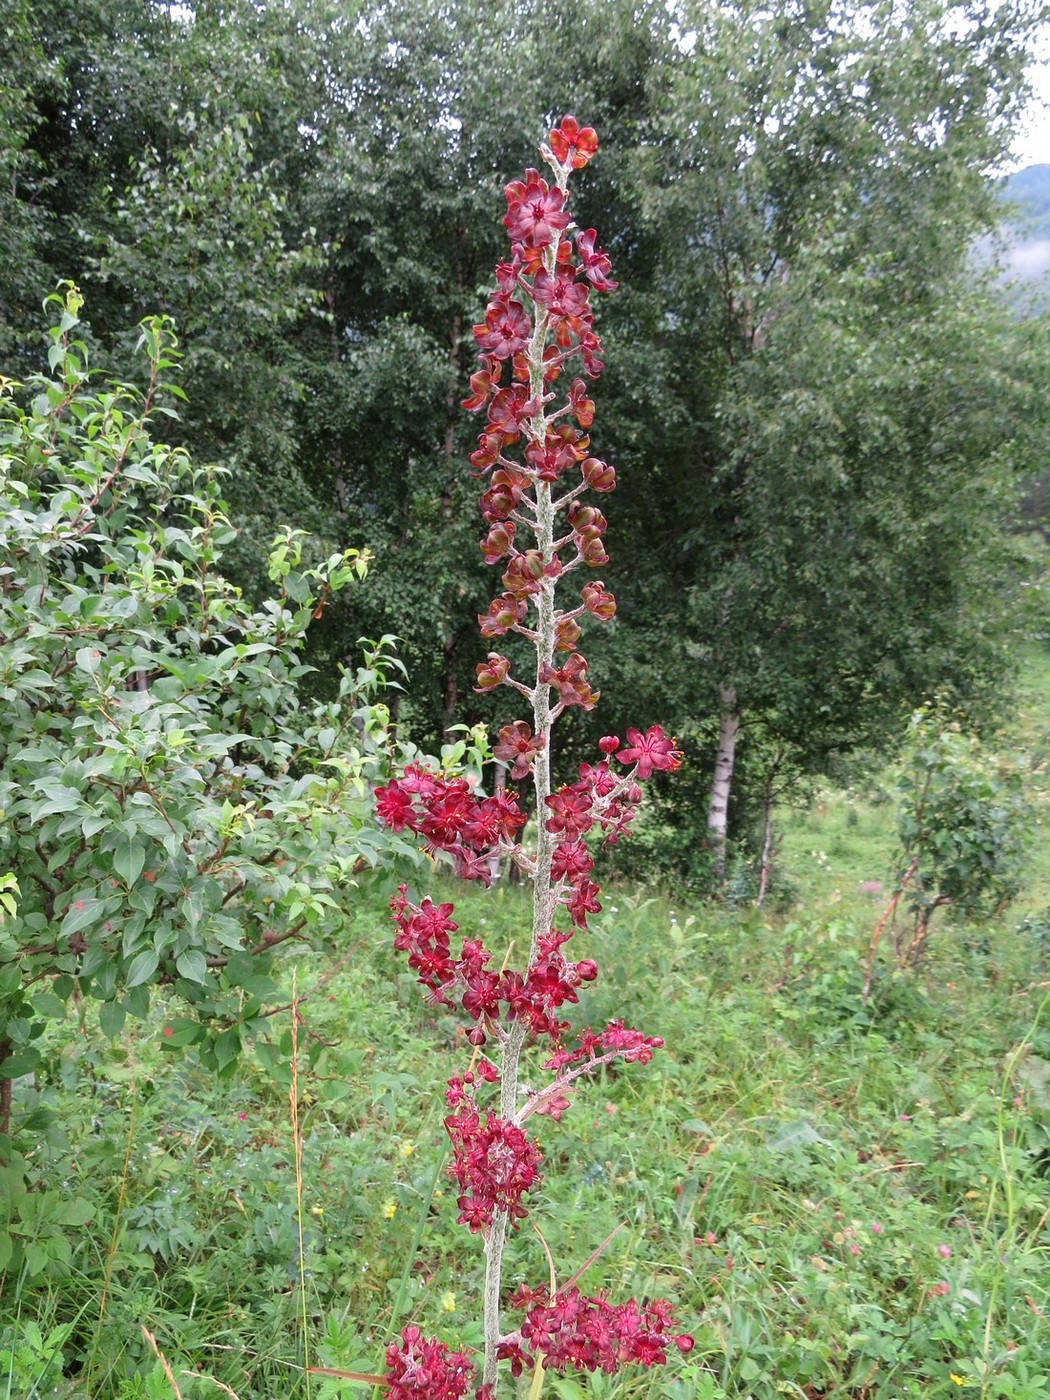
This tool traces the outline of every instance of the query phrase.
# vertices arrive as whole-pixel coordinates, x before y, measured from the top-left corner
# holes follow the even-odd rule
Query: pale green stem
[[[536,955],[540,940],[553,926],[555,900],[551,876],[554,839],[545,827],[546,798],[551,794],[551,743],[552,717],[549,686],[539,682],[543,664],[552,665],[555,645],[555,580],[545,578],[535,600],[537,609],[536,672],[533,700],[533,734],[541,743],[533,765],[537,836],[533,882],[533,920],[526,972]],[[500,1333],[500,1304],[502,1259],[509,1219],[505,1210],[494,1213],[485,1247],[486,1263],[483,1304],[485,1352],[483,1383],[498,1385],[496,1355]],[[500,1116],[510,1121],[516,1114],[521,1051],[527,1034],[523,1023],[515,1021],[502,1047]],[[553,558],[555,514],[550,483],[536,482],[536,546],[547,563]],[[544,393],[543,353],[547,343],[548,316],[536,306],[537,315],[527,354],[530,371],[530,394],[541,401]],[[532,440],[544,442],[548,421],[542,407],[526,429]],[[557,246],[544,250],[544,261],[548,274],[554,275]],[[557,171],[558,185],[565,192],[567,171]]]

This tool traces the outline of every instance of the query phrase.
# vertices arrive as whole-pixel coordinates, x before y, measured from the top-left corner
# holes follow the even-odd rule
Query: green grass
[[[608,888],[586,945],[603,970],[585,1005],[591,1025],[618,1016],[667,1042],[652,1064],[606,1072],[584,1088],[561,1123],[541,1122],[546,1177],[530,1209],[564,1279],[618,1223],[625,1226],[581,1282],[590,1291],[670,1297],[697,1347],[662,1374],[546,1380],[548,1397],[850,1397],[965,1396],[1042,1400],[1050,1387],[1050,1267],[1047,1210],[1050,1156],[1050,940],[1038,919],[1050,900],[1046,849],[1037,854],[1023,898],[992,925],[936,929],[927,964],[906,977],[881,962],[870,1002],[861,1003],[862,961],[883,899],[860,891],[861,881],[891,882],[894,809],[886,786],[818,794],[811,810],[785,824],[779,860],[800,901],[789,911],[722,910],[658,894]],[[33,1280],[6,1276],[0,1296],[0,1399],[169,1400],[234,1394],[241,1400],[321,1400],[371,1393],[359,1384],[303,1374],[304,1363],[367,1372],[381,1369],[384,1344],[407,1319],[451,1342],[477,1344],[482,1251],[456,1224],[449,1182],[440,1174],[444,1080],[468,1058],[456,1017],[427,1005],[391,947],[383,885],[362,889],[332,956],[303,952],[294,958],[300,1014],[296,1089],[302,1130],[302,1274],[286,1060],[270,1073],[249,1057],[219,1081],[166,1045],[164,1007],[111,1044],[93,1030],[90,1011],[52,1035],[36,1089],[18,1085],[18,1131],[34,1148],[29,1167],[62,1198],[88,1201],[91,1220],[68,1234],[70,1255]],[[445,888],[462,926],[502,953],[528,926],[520,891]],[[1050,661],[1038,656],[1025,674],[1030,693],[1012,733],[1034,755],[1047,747]],[[544,1249],[526,1225],[507,1249],[507,1286],[546,1279]],[[291,1009],[272,1017],[271,1040],[288,1057]]]
[[[586,1089],[563,1122],[542,1129],[547,1171],[532,1211],[564,1278],[618,1222],[627,1225],[586,1279],[587,1287],[671,1297],[699,1343],[675,1379],[592,1381],[587,1395],[802,1393],[954,1394],[953,1373],[987,1395],[1038,1395],[1039,1357],[1050,1351],[1044,1160],[1050,1102],[1033,1068],[1050,1056],[1050,1026],[1036,1022],[1041,969],[1007,924],[972,939],[945,931],[921,977],[881,980],[867,1009],[860,1006],[858,961],[868,927],[835,917],[803,923],[675,910],[665,900],[613,892],[591,940],[607,971],[588,1007],[591,1021],[616,1015],[664,1037],[668,1048],[650,1065],[607,1074]],[[220,1393],[206,1374],[246,1399],[306,1395],[287,1090],[248,1062],[218,1084],[188,1061],[165,1055],[162,1018],[111,1046],[76,1026],[56,1040],[35,1114],[51,1116],[45,1150],[66,1191],[92,1199],[96,1214],[75,1244],[68,1277],[28,1286],[6,1281],[11,1334],[69,1326],[38,1395],[146,1396],[172,1393],[139,1328],[151,1329],[186,1398]],[[435,1162],[442,1149],[441,1096],[445,1075],[466,1057],[453,1018],[427,1009],[388,952],[381,894],[375,893],[348,918],[347,941],[360,951],[334,978],[312,956],[300,959],[306,1315],[311,1352],[317,1364],[373,1372],[395,1324],[395,1299],[428,1332],[475,1340],[481,1253],[456,1227],[444,1179],[430,1200]],[[512,890],[459,898],[459,917],[499,946],[519,931],[525,912]],[[508,1282],[545,1276],[540,1243],[523,1230],[509,1249]],[[39,1361],[7,1362],[20,1400]],[[314,1379],[313,1395],[362,1394],[349,1383]],[[108,1299],[100,1319],[101,1283],[115,1233]],[[118,1224],[116,1214],[128,1136],[131,1144]],[[1018,1056],[1027,1035],[1043,1056]],[[419,1253],[406,1252],[421,1221]]]

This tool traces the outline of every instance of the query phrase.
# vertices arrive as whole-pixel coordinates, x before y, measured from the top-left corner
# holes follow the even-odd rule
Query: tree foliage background
[[[621,607],[596,681],[610,680],[602,727],[660,721],[686,746],[692,781],[677,783],[659,827],[668,859],[700,865],[714,764],[734,736],[725,804],[730,832],[742,833],[773,790],[850,752],[888,742],[914,706],[938,691],[977,714],[1006,674],[1016,587],[1029,569],[1012,528],[1017,486],[1045,457],[1046,322],[1007,315],[971,250],[1003,214],[994,183],[1025,97],[1024,66],[1044,11],[1042,5],[838,0],[667,5],[649,0],[400,0],[357,6],[318,0],[206,0],[178,7],[149,0],[12,0],[3,23],[7,61],[0,106],[0,368],[18,380],[47,364],[42,298],[64,277],[84,289],[87,344],[112,374],[135,378],[134,327],[144,314],[170,315],[180,337],[187,405],[161,433],[200,462],[221,463],[236,537],[224,561],[252,598],[263,596],[268,541],[289,522],[318,534],[324,552],[369,548],[376,559],[366,587],[341,593],[310,634],[317,690],[330,696],[359,636],[397,632],[412,679],[398,715],[405,730],[431,745],[455,722],[499,718],[498,702],[470,689],[481,645],[474,622],[493,586],[477,548],[467,455],[478,427],[459,408],[473,356],[472,334],[501,245],[501,187],[526,164],[551,118],[572,110],[600,130],[603,154],[580,183],[579,220],[596,227],[622,285],[602,317],[607,363],[595,449],[618,466],[606,577]],[[572,716],[567,747],[590,738],[588,716]]]

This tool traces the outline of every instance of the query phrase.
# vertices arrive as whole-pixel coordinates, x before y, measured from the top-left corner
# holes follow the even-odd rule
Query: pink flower
[[[488,352],[496,361],[509,359],[528,344],[532,326],[521,302],[504,295],[496,294],[487,306],[484,323],[473,327],[473,333],[479,349]]]
[[[536,170],[530,168],[526,173],[525,181],[512,181],[505,188],[508,210],[503,222],[512,240],[537,249],[546,247],[554,241],[556,232],[567,227],[571,218],[564,208],[564,195],[559,188],[550,189],[546,181],[541,178]]]
[[[937,1251],[940,1257],[946,1259],[950,1258],[952,1254],[952,1248],[946,1243],[942,1243],[937,1246]]]
[[[617,761],[626,764],[637,763],[636,777],[641,780],[647,779],[655,769],[671,772],[677,771],[681,763],[682,754],[674,748],[673,740],[668,739],[660,726],[654,725],[649,727],[644,736],[636,729],[627,729],[627,746],[616,754]]]

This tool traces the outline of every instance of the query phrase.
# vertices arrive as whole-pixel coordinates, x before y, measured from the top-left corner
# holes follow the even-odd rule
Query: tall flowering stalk
[[[506,1303],[523,1317],[516,1329],[501,1329],[501,1264],[508,1231],[527,1215],[524,1199],[540,1180],[541,1149],[528,1130],[532,1118],[561,1119],[583,1077],[616,1060],[646,1064],[662,1041],[616,1022],[571,1036],[562,1010],[599,971],[592,958],[568,959],[566,947],[600,907],[588,834],[611,845],[627,830],[641,797],[640,783],[656,770],[675,771],[682,758],[658,726],[601,739],[596,763],[580,765],[577,781],[552,788],[550,739],[555,720],[571,705],[591,710],[599,698],[588,681],[588,663],[577,648],[583,618],[610,620],[616,600],[601,580],[583,581],[570,608],[556,605],[557,586],[605,564],[605,516],[584,497],[614,490],[615,470],[589,453],[588,432],[595,414],[584,377],[571,378],[562,398],[556,389],[578,367],[591,380],[602,371],[601,344],[593,328],[592,294],[613,290],[609,259],[596,244],[594,230],[575,227],[566,204],[568,177],[596,154],[597,136],[566,115],[540,149],[554,182],[531,169],[505,188],[510,257],[496,266],[497,287],[474,334],[480,357],[464,407],[487,415],[470,466],[488,482],[479,503],[488,530],[481,547],[487,563],[505,561],[501,591],[478,622],[485,639],[519,634],[535,649],[535,672],[526,679],[512,673],[510,659],[494,650],[477,670],[477,691],[507,686],[529,703],[532,720],[518,719],[501,728],[493,754],[509,766],[512,781],[532,780],[537,818],[535,845],[526,850],[519,839],[527,818],[514,788],[481,797],[464,781],[414,764],[376,795],[377,813],[388,826],[420,835],[430,853],[446,852],[461,876],[489,883],[496,856],[511,859],[533,885],[533,920],[527,960],[521,969],[494,970],[492,955],[476,938],[458,939],[452,904],[410,903],[403,886],[391,901],[396,938],[432,1002],[460,1006],[470,1022],[471,1065],[448,1081],[446,1120],[460,1221],[485,1241],[484,1362],[475,1400],[494,1400],[501,1361],[516,1375],[540,1362],[548,1368],[612,1372],[624,1364],[662,1364],[671,1345],[687,1352],[692,1338],[676,1334],[670,1308],[663,1300],[619,1303],[582,1295],[574,1285],[521,1287]],[[390,1400],[459,1400],[477,1379],[469,1358],[407,1326],[386,1354]],[[522,1053],[545,1043],[543,1086],[525,1088],[521,1081]]]

